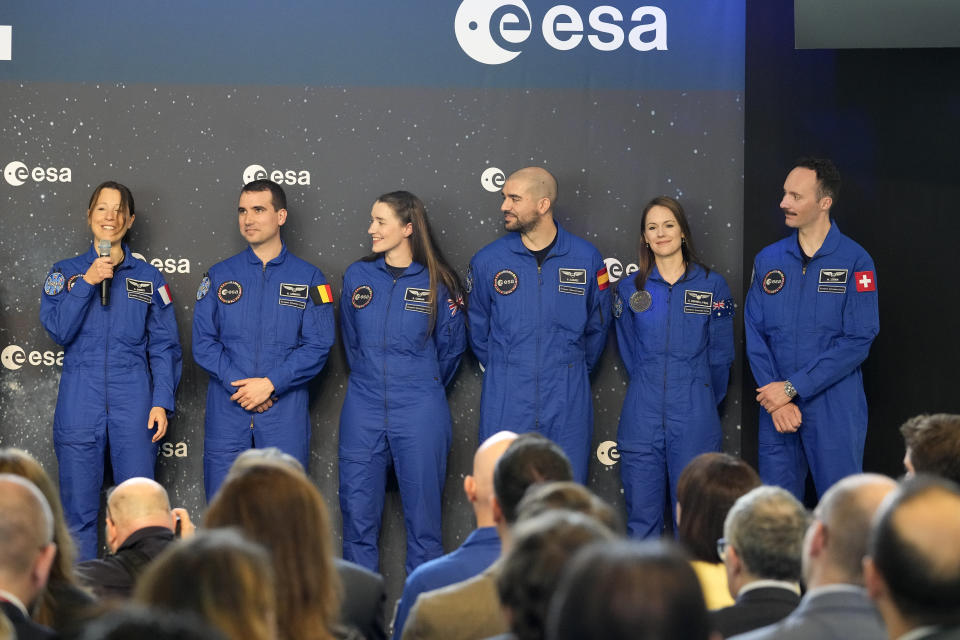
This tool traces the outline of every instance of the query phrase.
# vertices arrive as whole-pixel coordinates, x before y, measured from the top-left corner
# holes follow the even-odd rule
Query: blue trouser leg
[[[104,427],[81,427],[57,429],[54,435],[54,442],[59,468],[60,493],[66,521],[77,545],[77,560],[82,561],[96,558],[98,553],[98,531],[97,527],[105,457],[106,440]]]
[[[341,439],[339,459],[340,503],[343,521],[343,558],[375,572],[379,572],[379,552],[378,547],[385,495],[387,470],[390,463],[390,456],[384,432],[380,430],[380,435],[361,439],[372,439],[373,445],[368,449],[350,446],[355,439],[347,435],[345,444],[345,425],[341,430]]]
[[[663,528],[663,517],[666,489],[666,458],[663,437],[643,446],[623,445],[629,449],[618,446],[620,454],[621,475],[627,511],[627,528],[629,536],[633,538],[655,538],[661,535]]]
[[[803,408],[803,424],[798,432],[802,447],[813,478],[818,498],[838,481],[845,477],[862,472],[863,454],[867,427],[865,419],[861,416],[835,410],[829,413],[823,410],[823,405],[827,404],[825,396],[834,390],[829,390],[817,399],[825,402],[816,402]]]
[[[807,459],[798,433],[780,433],[776,431],[769,414],[761,409],[759,423],[758,460],[759,474],[764,484],[780,486],[793,494],[798,500],[803,501],[807,474]]]

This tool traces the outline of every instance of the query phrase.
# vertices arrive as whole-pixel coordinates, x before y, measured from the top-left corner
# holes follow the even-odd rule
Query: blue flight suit
[[[537,431],[560,445],[570,459],[577,481],[586,482],[593,427],[593,412],[589,375],[604,349],[611,316],[607,274],[602,256],[592,244],[571,234],[558,225],[556,243],[539,268],[536,259],[522,243],[520,233],[510,233],[481,249],[472,259],[468,275],[470,343],[484,371],[479,438],[481,442],[500,430],[507,429],[519,433]]]
[[[47,278],[41,300],[40,319],[51,338],[66,349],[53,426],[54,444],[59,466],[60,489],[66,520],[78,545],[79,561],[97,557],[97,521],[103,477],[105,451],[109,450],[115,484],[133,477],[153,478],[158,446],[150,440],[157,431],[146,428],[151,407],[157,406],[173,412],[175,392],[180,379],[182,356],[174,310],[166,283],[157,268],[132,256],[128,246],[123,244],[124,258],[109,281],[110,298],[108,307],[100,304],[100,285],[89,285],[82,277],[99,254],[94,246],[82,255],[56,263]]]
[[[355,262],[345,271],[340,311],[342,337],[351,373],[340,417],[339,455],[340,501],[343,520],[343,558],[377,572],[378,568],[378,540],[383,510],[387,470],[393,464],[399,486],[407,535],[406,572],[410,573],[423,562],[443,554],[441,524],[442,497],[447,457],[451,442],[451,418],[445,388],[453,378],[466,345],[464,315],[443,284],[437,283],[435,327],[429,337],[429,271],[414,261],[397,279],[387,270],[382,254],[376,260]]]
[[[693,263],[682,278],[672,285],[664,281],[655,266],[643,286],[649,294],[649,306],[641,310],[632,309],[630,301],[639,299],[633,278],[622,280],[614,300],[614,311],[617,341],[630,381],[624,401],[618,429],[621,474],[628,514],[628,532],[633,538],[659,537],[663,528],[666,482],[668,478],[672,511],[675,515],[677,481],[685,466],[700,453],[721,451],[722,431],[717,406],[726,395],[730,369],[734,360],[733,301],[728,285],[720,274]]]
[[[332,299],[325,277],[318,268],[290,253],[284,245],[279,255],[264,265],[251,248],[212,266],[201,282],[194,311],[193,332],[193,355],[196,363],[209,373],[205,421],[204,452],[204,479],[207,501],[211,500],[237,456],[253,446],[259,448],[274,446],[295,457],[307,468],[311,427],[308,405],[308,384],[324,366],[335,336]],[[229,398],[238,390],[230,382],[253,377],[266,377],[273,383],[276,403],[263,413],[247,410]],[[319,293],[326,290],[325,300]]]
[[[484,527],[474,530],[458,548],[450,553],[422,564],[412,573],[408,575],[397,609],[393,627],[393,640],[400,640],[407,617],[420,594],[457,583],[478,575],[496,561],[501,551],[501,542],[495,527]]]
[[[802,501],[808,465],[819,497],[840,478],[861,472],[868,417],[860,367],[879,329],[878,300],[875,267],[869,254],[832,224],[823,244],[804,269],[796,232],[762,250],[755,258],[752,281],[745,304],[745,331],[748,359],[759,388],[773,381],[791,381],[798,393],[794,400],[802,414],[802,424],[796,433],[778,433],[767,411],[759,409],[759,473],[764,483],[782,486]]]

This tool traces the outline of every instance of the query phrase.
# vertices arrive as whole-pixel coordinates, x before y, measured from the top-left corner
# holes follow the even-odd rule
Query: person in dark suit
[[[897,487],[891,478],[874,474],[858,474],[842,479],[827,491],[814,511],[812,523],[805,534],[802,561],[802,573],[808,590],[795,611],[777,623],[732,637],[736,640],[884,640],[887,636],[883,622],[864,589],[862,561],[866,552],[871,522],[883,499]]]
[[[29,616],[29,608],[43,591],[56,554],[56,546],[53,542],[53,518],[51,510],[43,495],[36,486],[19,476],[11,474],[0,474],[0,571],[0,607],[3,613],[10,621],[19,640],[43,640],[56,637],[53,631],[32,621]]]
[[[737,500],[727,515],[724,524],[724,537],[718,541],[718,549],[725,565],[730,593],[736,599],[735,604],[712,612],[711,617],[714,628],[726,638],[777,622],[793,611],[800,602],[801,553],[803,540],[809,519],[803,505],[790,493],[779,487],[762,486],[754,489]]]
[[[956,544],[960,537],[960,486],[948,480],[927,475],[920,475],[906,481],[885,502],[874,523],[864,569],[867,591],[885,621],[890,639],[903,638],[930,640],[960,640],[960,547]]]

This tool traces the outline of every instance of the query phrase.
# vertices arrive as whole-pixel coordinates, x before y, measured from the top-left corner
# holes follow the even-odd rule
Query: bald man
[[[520,433],[537,431],[560,445],[569,457],[577,480],[585,483],[592,436],[593,413],[589,375],[603,351],[611,317],[607,274],[602,256],[592,244],[565,231],[554,219],[554,206],[557,199],[557,182],[553,175],[540,167],[529,167],[512,174],[502,187],[504,227],[510,233],[480,250],[471,260],[465,288],[471,294],[468,308],[471,346],[484,371],[480,424],[481,441],[504,427]]]
[[[88,560],[77,565],[77,571],[83,581],[101,598],[124,599],[129,597],[137,578],[151,561],[165,549],[175,538],[175,530],[178,518],[185,535],[192,533],[193,527],[185,509],[171,509],[167,492],[159,483],[147,478],[130,478],[113,489],[107,499],[106,538],[111,554],[101,559]]]
[[[472,532],[460,547],[451,553],[422,564],[407,578],[401,599],[398,604],[393,627],[393,639],[400,640],[407,615],[420,594],[466,580],[488,568],[500,555],[501,546],[493,514],[493,474],[496,463],[504,452],[517,437],[515,433],[508,431],[500,431],[484,441],[475,453],[472,474],[464,478],[464,492],[473,509],[478,528]]]
[[[942,478],[926,475],[920,475],[907,481],[886,500],[875,520],[864,568],[867,590],[884,620],[890,640],[907,637],[928,640],[960,639],[960,545],[960,486]]]
[[[22,477],[10,474],[0,474],[0,615],[4,615],[10,620],[17,637],[23,640],[43,639],[57,637],[51,630],[35,623],[30,619],[29,608],[39,596],[45,587],[56,552],[56,546],[53,542],[53,517],[49,506],[41,492],[31,483]]]
[[[814,511],[813,520],[805,535],[802,558],[802,572],[807,591],[794,611],[778,623],[744,634],[733,636],[736,640],[882,640],[887,638],[883,622],[864,590],[863,559],[866,554],[872,520],[886,496],[896,489],[896,483],[890,478],[874,474],[859,474],[844,478],[827,491]]]

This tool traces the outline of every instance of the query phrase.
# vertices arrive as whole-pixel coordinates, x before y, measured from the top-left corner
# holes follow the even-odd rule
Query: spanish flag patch
[[[597,271],[596,276],[599,290],[605,290],[609,285],[609,278],[606,266]]]
[[[333,300],[332,291],[329,284],[312,286],[310,292],[311,298],[316,305],[331,303]]]

